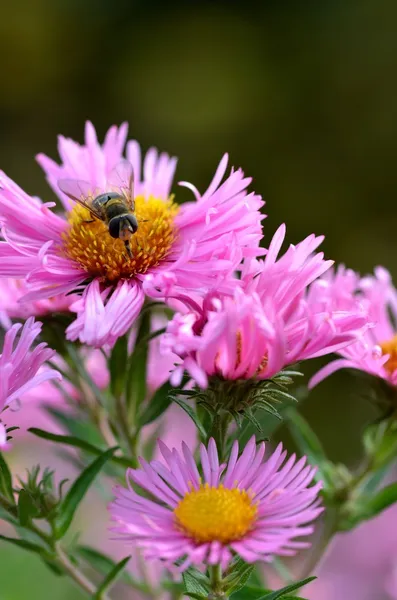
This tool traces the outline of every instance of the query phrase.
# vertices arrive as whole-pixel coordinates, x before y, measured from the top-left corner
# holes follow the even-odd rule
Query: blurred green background
[[[288,224],[288,242],[297,242],[312,232],[326,234],[323,248],[327,256],[365,273],[382,263],[396,276],[397,227],[397,100],[397,4],[392,0],[277,1],[246,2],[190,0],[180,1],[20,0],[3,4],[0,26],[0,167],[32,194],[51,198],[33,155],[42,151],[56,158],[56,137],[58,132],[81,141],[85,119],[93,120],[101,139],[111,123],[130,122],[130,136],[139,140],[145,150],[152,144],[180,157],[176,180],[189,180],[204,190],[223,152],[229,151],[232,165],[241,166],[254,180],[254,189],[266,199],[265,233],[267,242],[281,221]],[[318,432],[333,459],[354,463],[360,456],[360,430],[375,414],[354,392],[348,373],[340,373],[318,387],[305,402],[303,411]],[[75,589],[65,589],[36,562],[20,552],[0,545],[0,600],[79,598]],[[177,198],[186,200],[188,192],[182,189]],[[319,363],[308,367],[313,372]]]

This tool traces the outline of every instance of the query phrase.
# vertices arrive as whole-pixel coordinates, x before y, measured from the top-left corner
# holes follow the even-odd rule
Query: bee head
[[[109,222],[108,226],[109,228],[109,234],[114,238],[118,238],[124,241],[129,240],[133,234],[137,232],[138,227],[138,223],[136,218],[132,213],[127,215],[117,216],[112,218]]]

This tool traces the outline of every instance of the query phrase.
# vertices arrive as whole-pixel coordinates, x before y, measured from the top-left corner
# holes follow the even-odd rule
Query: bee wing
[[[132,164],[126,160],[122,160],[112,169],[107,182],[112,191],[121,192],[125,198],[131,210],[134,210],[134,176]]]
[[[58,188],[71,199],[89,210],[92,215],[102,221],[102,215],[92,207],[87,201],[89,199],[96,195],[96,191],[93,191],[90,183],[82,180],[68,179],[62,179],[58,180]]]

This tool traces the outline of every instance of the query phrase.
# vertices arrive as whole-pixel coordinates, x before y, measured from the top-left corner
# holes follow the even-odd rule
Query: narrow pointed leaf
[[[48,567],[49,570],[57,576],[61,576],[65,575],[65,572],[56,562],[49,559],[46,559],[42,557],[43,559],[44,564]]]
[[[0,451],[0,492],[9,500],[11,504],[15,504],[14,496],[13,492],[12,483],[12,476],[9,468],[5,459]]]
[[[132,556],[127,556],[118,563],[117,563],[106,577],[103,582],[98,589],[96,593],[93,597],[93,600],[100,600],[105,592],[113,585],[116,580],[121,574],[122,571],[127,564],[131,557]]]
[[[381,490],[375,495],[366,499],[363,503],[361,510],[359,510],[359,520],[367,520],[373,518],[392,505],[397,502],[397,483],[392,483]]]
[[[161,387],[157,389],[148,403],[142,410],[138,420],[140,428],[152,422],[162,415],[172,402],[172,398],[170,395],[173,388],[167,380]]]
[[[71,436],[55,434],[36,428],[31,428],[27,431],[40,438],[64,445],[78,448],[96,456],[99,456],[103,454],[104,450],[95,446],[92,444],[75,436]],[[112,456],[110,460],[123,466],[127,467],[131,466],[131,462],[127,459],[122,457]]]
[[[117,565],[116,561],[115,561],[107,555],[102,553],[95,549],[88,546],[78,546],[75,551],[78,556],[86,563],[97,572],[107,576]],[[132,587],[133,587],[144,592],[148,590],[146,584],[135,580],[128,570],[121,573],[121,580]]]
[[[23,489],[21,489],[19,493],[18,500],[18,513],[20,524],[23,526],[27,526],[31,520],[37,516],[38,512],[32,498],[28,492]]]
[[[230,579],[230,585],[228,585],[226,592],[230,594],[244,588],[250,578],[253,571],[256,565],[250,564],[244,564],[239,570],[239,571],[235,573],[236,576]]]
[[[189,416],[195,424],[202,438],[206,438],[207,433],[200,420],[198,416],[190,404],[189,404],[177,396],[173,397],[173,401],[177,403]]]
[[[285,413],[287,424],[298,446],[300,451],[308,456],[309,460],[312,464],[316,464],[320,461],[322,462],[327,460],[325,453],[320,441],[317,436],[303,417],[294,410],[290,410]]]
[[[74,482],[61,504],[59,510],[59,514],[56,520],[55,525],[57,540],[64,536],[71,524],[75,513],[79,505],[96,477],[105,464],[113,455],[117,447],[108,450],[101,455],[86,468]]]
[[[202,578],[202,574],[198,573],[196,578],[196,573],[194,569],[189,569],[183,573],[183,582],[185,586],[187,592],[197,594],[199,598],[207,598],[209,590],[202,584],[199,578]]]
[[[145,399],[147,394],[147,362],[149,347],[149,342],[144,340],[150,333],[150,326],[151,316],[149,311],[141,314],[139,327],[134,350],[129,358],[127,366],[127,375],[125,387],[127,408],[132,422],[137,414],[142,403]]]
[[[298,589],[306,585],[312,581],[316,579],[316,577],[308,577],[308,578],[287,586],[279,590],[268,593],[257,598],[257,600],[277,600],[286,596],[291,592],[293,592]]]
[[[4,541],[23,549],[32,552],[39,554],[46,557],[50,556],[48,552],[42,547],[37,544],[22,539],[7,537],[9,536],[0,535],[0,541]]]

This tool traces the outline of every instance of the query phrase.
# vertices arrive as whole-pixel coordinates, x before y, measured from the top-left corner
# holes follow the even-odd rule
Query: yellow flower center
[[[132,258],[128,257],[123,241],[110,236],[106,223],[97,219],[90,222],[93,218],[88,210],[79,204],[75,205],[68,215],[69,226],[63,237],[64,241],[63,252],[70,258],[77,263],[92,277],[97,277],[106,282],[114,282],[120,279],[128,279],[138,274],[146,272],[149,268],[157,266],[168,255],[177,235],[177,230],[174,224],[174,219],[179,209],[171,197],[167,202],[151,196],[147,199],[139,195],[135,200],[135,213],[138,223],[138,230],[131,238],[130,243]]]
[[[384,366],[387,371],[391,374],[397,369],[397,335],[390,340],[383,342],[379,344],[381,348],[383,355],[388,354],[390,355],[387,361]]]
[[[218,541],[224,544],[241,539],[251,528],[257,515],[257,505],[252,502],[252,495],[244,490],[224,488],[222,484],[218,487],[211,487],[207,484],[200,486],[199,490],[192,490],[180,501],[174,512],[177,526],[197,542],[203,543],[207,542]]]

